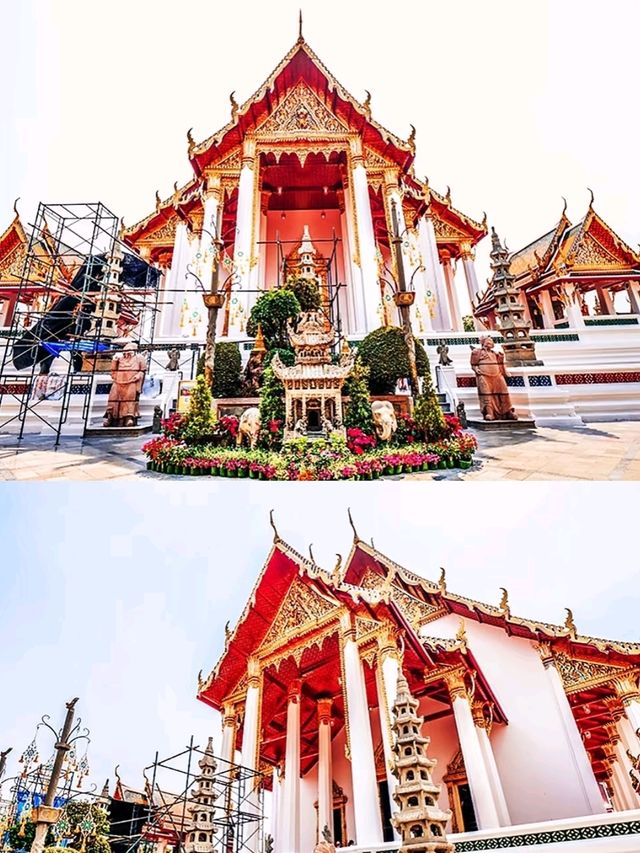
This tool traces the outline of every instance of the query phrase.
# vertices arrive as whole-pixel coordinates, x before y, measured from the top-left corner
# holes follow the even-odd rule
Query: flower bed
[[[414,442],[405,447],[369,446],[358,435],[350,436],[349,443],[336,433],[326,440],[295,439],[284,443],[281,451],[234,449],[205,444],[197,446],[166,436],[155,437],[142,447],[147,457],[149,470],[165,473],[198,476],[204,475],[265,480],[369,480],[387,476],[439,469],[470,467],[477,444],[473,435],[460,431],[450,437],[434,443]]]

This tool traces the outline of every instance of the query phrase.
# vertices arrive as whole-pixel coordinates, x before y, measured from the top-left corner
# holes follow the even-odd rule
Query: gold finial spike
[[[566,616],[564,626],[568,631],[571,637],[574,638],[577,636],[577,630],[572,610],[569,608],[565,608]]]
[[[375,549],[375,547],[373,537],[371,537],[371,546],[374,551]]]
[[[499,606],[501,611],[508,616],[510,612],[508,597],[508,591],[504,588],[501,587],[500,590],[502,594]]]
[[[366,97],[363,106],[368,117],[370,116],[371,110],[371,93],[367,90],[365,90]]]
[[[282,541],[275,525],[274,518],[274,512],[272,508],[269,514],[270,524],[274,532],[274,544]]]
[[[308,548],[309,552],[310,559],[313,566],[317,565],[313,554],[312,547],[312,543],[310,543]]]
[[[411,132],[408,138],[408,143],[412,150],[415,150],[416,128],[410,123]]]
[[[561,217],[565,215],[568,207],[567,200],[564,196],[561,196],[563,203],[563,208],[562,212]]]
[[[234,123],[237,119],[238,111],[239,106],[235,98],[235,90],[230,93],[229,99],[231,106],[231,112],[232,120]]]
[[[333,583],[338,583],[340,580],[341,569],[342,563],[342,554],[336,553],[337,558],[336,563],[332,572],[331,578]]]
[[[176,180],[173,185],[174,195],[177,195],[178,193],[178,183]]]
[[[442,594],[446,593],[447,589],[446,582],[446,571],[444,567],[441,567],[440,571],[440,575],[438,583],[439,590]]]
[[[20,215],[19,212],[17,205],[20,200],[20,197],[17,197],[14,201],[13,206],[13,210],[15,214],[15,218],[18,219]]]
[[[592,189],[588,187],[587,188],[590,194],[590,200],[589,209],[593,209],[594,199],[594,193]]]
[[[485,228],[486,229],[488,224],[488,220],[486,211],[483,211],[483,218],[481,223],[484,229]]]
[[[459,623],[458,629],[456,633],[456,640],[466,648],[467,638],[465,622],[463,618],[460,618]]]
[[[160,195],[158,190],[156,190],[155,197],[156,211],[159,211],[161,206],[161,200]]]
[[[298,25],[299,23],[298,34],[298,41],[304,41],[303,32],[303,22],[302,11],[300,8],[299,13],[299,18]]]
[[[348,341],[346,337],[343,337],[341,344],[341,355],[349,355],[351,350]]]
[[[449,205],[451,204],[451,190],[450,186],[447,186],[447,191],[445,196],[445,200],[448,206]]]
[[[193,153],[195,146],[195,142],[194,138],[192,134],[193,129],[192,127],[187,130],[188,152],[188,156],[191,157]]]
[[[230,623],[231,622],[227,621],[224,628],[225,636],[225,645],[227,645],[231,637],[232,632],[230,628]]]
[[[353,531],[354,539],[353,538],[354,543],[361,541],[354,524],[350,508],[348,508],[348,517],[349,523]]]

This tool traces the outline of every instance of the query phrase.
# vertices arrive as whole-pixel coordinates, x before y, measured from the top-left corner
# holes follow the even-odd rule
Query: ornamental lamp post
[[[7,758],[8,754],[12,751],[12,748],[10,747],[0,753],[0,780],[1,782],[6,766]]]
[[[415,340],[411,324],[410,309],[415,299],[415,291],[407,289],[402,256],[402,238],[399,232],[397,209],[395,200],[392,200],[392,219],[393,235],[391,239],[394,249],[398,279],[397,288],[393,295],[394,302],[398,308],[401,316],[403,329],[407,350],[410,378],[411,393],[414,401],[418,398],[420,391],[416,361]]]
[[[73,743],[80,738],[88,738],[88,730],[85,729],[85,733],[70,737],[80,728],[80,721],[74,726],[75,707],[79,698],[75,698],[66,704],[67,711],[61,733],[56,732],[48,722],[48,715],[42,718],[42,723],[49,728],[56,738],[55,749],[56,754],[43,804],[33,809],[32,813],[35,826],[35,834],[30,853],[40,853],[44,850],[47,832],[50,825],[56,822],[59,814],[59,809],[54,807],[56,793],[64,762]]]
[[[211,273],[210,290],[202,295],[203,301],[207,311],[207,324],[204,365],[204,374],[208,387],[213,388],[213,382],[215,358],[215,341],[218,313],[219,309],[223,307],[225,297],[224,292],[219,294],[219,270],[222,257],[223,241],[217,236],[203,229],[212,238],[212,242],[215,247],[215,255]]]

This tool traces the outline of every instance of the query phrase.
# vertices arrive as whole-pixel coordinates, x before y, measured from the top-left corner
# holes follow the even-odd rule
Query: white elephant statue
[[[236,445],[240,446],[246,438],[251,449],[254,449],[257,442],[260,430],[260,415],[258,407],[252,407],[245,410],[242,414],[239,421],[237,437],[236,438]]]
[[[388,401],[374,401],[371,406],[374,424],[378,438],[382,441],[389,441],[397,429],[397,421],[395,411],[392,403]]]

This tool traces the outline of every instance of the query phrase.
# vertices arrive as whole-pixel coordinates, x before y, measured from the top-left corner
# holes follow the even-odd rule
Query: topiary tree
[[[214,419],[212,411],[212,394],[203,373],[196,377],[196,385],[191,394],[186,426],[183,433],[185,439],[190,443],[197,443],[211,434],[214,427]]]
[[[265,354],[264,365],[266,367],[270,365],[276,354],[278,354],[283,364],[287,366],[292,366],[295,362],[295,353],[290,349],[275,348],[270,350]]]
[[[298,300],[302,311],[315,311],[319,309],[321,304],[321,299],[320,290],[317,282],[312,279],[301,277],[287,279],[286,288],[292,291]]]
[[[403,330],[398,327],[387,326],[377,329],[367,335],[358,347],[358,355],[364,365],[370,369],[368,383],[371,394],[378,395],[384,395],[393,394],[397,381],[401,378],[409,376],[409,365],[406,345]],[[421,343],[415,340],[417,373],[422,376],[429,372],[429,363],[427,355]]]
[[[263,376],[263,382],[260,392],[260,403],[259,408],[261,425],[259,439],[259,444],[264,447],[269,448],[279,447],[282,441],[284,425],[286,415],[284,386],[275,374],[272,367],[268,366],[265,370]]]
[[[218,397],[231,397],[238,396],[242,379],[242,363],[240,351],[237,345],[231,342],[221,342],[215,344],[215,352],[213,386],[213,396]]]
[[[367,381],[369,374],[369,370],[362,362],[360,358],[356,358],[354,365],[344,385],[344,392],[349,398],[349,402],[346,407],[344,417],[344,425],[348,428],[358,428],[369,435],[375,434]]]
[[[247,326],[247,333],[255,338],[259,325],[261,325],[267,350],[278,347],[285,349],[290,345],[287,330],[287,322],[297,317],[301,310],[300,303],[292,290],[281,288],[268,291],[260,295],[252,309]]]
[[[89,853],[111,853],[108,838],[110,828],[108,816],[104,808],[94,803],[79,801],[69,801],[65,808],[66,815],[74,833],[70,840],[71,847]]]
[[[35,834],[35,825],[29,818],[25,818],[24,821],[19,820],[8,828],[7,832],[8,836],[7,840],[11,850],[30,850],[34,840]]]

